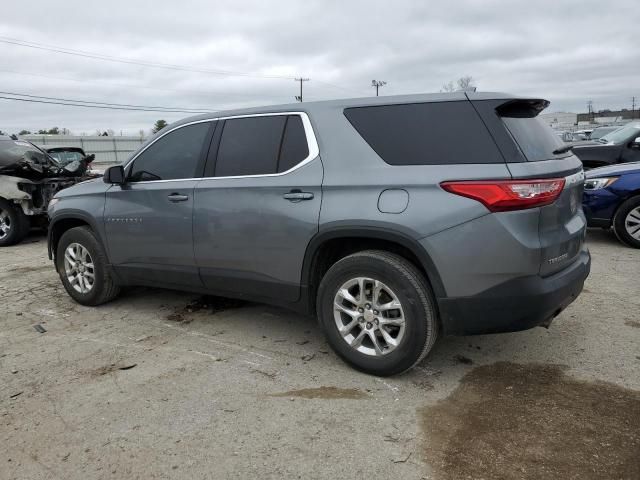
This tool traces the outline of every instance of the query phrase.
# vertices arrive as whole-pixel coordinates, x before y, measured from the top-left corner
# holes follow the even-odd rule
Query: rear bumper
[[[511,280],[471,297],[444,298],[438,300],[444,333],[451,335],[471,335],[519,331],[542,325],[546,325],[565,308],[577,298],[589,273],[591,259],[587,249],[581,251],[576,261],[565,269],[548,277],[533,276],[523,277]]]

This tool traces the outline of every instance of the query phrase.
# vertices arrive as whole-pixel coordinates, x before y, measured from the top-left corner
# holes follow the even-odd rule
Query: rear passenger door
[[[196,185],[194,200],[194,246],[196,261],[203,281],[207,287],[217,292],[249,296],[253,298],[266,297],[290,303],[299,298],[302,265],[307,244],[317,232],[320,207],[323,172],[316,140],[307,115],[303,113],[289,113],[238,117],[221,120],[210,149],[203,179]]]

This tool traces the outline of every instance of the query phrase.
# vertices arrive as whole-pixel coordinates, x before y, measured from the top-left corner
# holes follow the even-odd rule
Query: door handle
[[[299,190],[293,190],[283,195],[283,198],[288,200],[292,202],[299,202],[303,200],[310,200],[314,198],[314,194],[310,192],[303,192]]]
[[[190,198],[186,195],[184,195],[177,193],[173,193],[167,196],[168,200],[175,203],[178,202],[186,201]]]

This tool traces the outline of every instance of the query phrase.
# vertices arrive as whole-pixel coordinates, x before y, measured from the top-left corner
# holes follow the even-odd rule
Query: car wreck
[[[68,162],[62,162],[30,142],[13,137],[0,136],[0,247],[16,244],[26,236],[32,225],[46,224],[47,218],[46,214],[48,202],[58,191],[98,175],[89,171],[89,165],[95,159],[94,155],[81,155]]]

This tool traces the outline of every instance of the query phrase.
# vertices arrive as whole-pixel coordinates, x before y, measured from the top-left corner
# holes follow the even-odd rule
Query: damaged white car
[[[49,154],[30,142],[7,136],[0,136],[0,247],[16,244],[26,236],[32,225],[45,225],[47,220],[46,214],[48,202],[59,191],[80,182],[99,175],[87,171],[90,163],[94,160],[95,155],[83,156],[66,163],[55,159]]]

